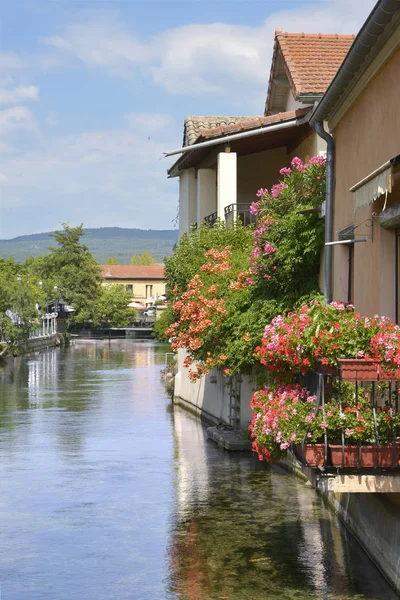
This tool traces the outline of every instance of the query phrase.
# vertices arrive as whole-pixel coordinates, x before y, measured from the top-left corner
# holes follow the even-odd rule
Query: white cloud
[[[5,88],[0,88],[0,104],[13,104],[25,101],[37,100],[39,96],[39,91],[37,87],[32,85],[27,86],[20,86],[13,88],[9,89]]]
[[[50,111],[47,116],[46,119],[47,124],[51,126],[55,126],[59,124],[59,114],[55,111]]]
[[[186,95],[224,95],[239,100],[254,94],[265,94],[270,66],[275,27],[280,27],[284,30],[331,33],[356,33],[373,6],[374,0],[333,0],[329,2],[315,2],[305,3],[293,9],[281,10],[273,13],[263,22],[254,27],[219,23],[185,25],[162,32],[156,36],[143,39],[119,20],[117,13],[110,11],[83,23],[69,24],[60,34],[44,39],[45,43],[59,53],[79,61],[89,68],[100,68],[120,77],[133,77],[138,70],[171,94]]]
[[[0,69],[5,70],[23,69],[26,65],[25,61],[14,52],[0,52]]]
[[[0,184],[4,183],[8,181],[8,178],[5,174],[0,172]]]
[[[162,228],[171,228],[176,208],[176,182],[167,181],[165,173],[169,163],[159,160],[165,147],[167,137],[177,133],[172,127],[172,119],[167,115],[163,115],[164,130],[154,130],[149,137],[146,132],[123,127],[106,130],[90,131],[68,136],[49,138],[34,150],[12,153],[2,159],[2,171],[7,174],[7,194],[3,194],[1,201],[2,216],[0,220],[3,231],[0,235],[9,237],[22,230],[18,222],[22,218],[32,232],[36,228],[53,229],[62,221],[75,222],[84,222],[87,226],[110,225]],[[149,121],[155,121],[149,113]]]
[[[30,110],[22,106],[16,106],[0,111],[0,132],[4,134],[14,130],[36,130],[36,123]]]

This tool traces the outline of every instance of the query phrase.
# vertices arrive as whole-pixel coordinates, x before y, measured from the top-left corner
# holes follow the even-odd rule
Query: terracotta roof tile
[[[355,35],[323,34],[289,33],[276,29],[275,43],[266,106],[266,110],[268,110],[272,84],[275,76],[275,66],[279,52],[283,56],[285,70],[295,99],[298,100],[307,95],[316,95],[324,93],[341,65],[354,40]]]
[[[200,135],[196,141],[201,142],[203,138],[213,138],[236,133],[269,126],[281,122],[293,120],[304,116],[312,110],[312,105],[299,109],[262,117],[251,117],[232,125],[220,126],[209,129],[204,129],[200,131]]]
[[[220,126],[226,126],[234,124],[241,121],[250,119],[253,117],[243,116],[188,116],[185,120],[184,125],[183,146],[185,146],[193,144],[199,136],[201,130],[206,129],[211,129]]]
[[[165,279],[165,269],[164,265],[141,266],[131,265],[102,265],[102,275],[104,279],[157,279]]]

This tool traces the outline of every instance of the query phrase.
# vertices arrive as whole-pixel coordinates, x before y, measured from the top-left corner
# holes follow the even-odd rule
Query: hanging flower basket
[[[393,445],[386,445],[378,447],[374,445],[364,445],[360,447],[355,445],[351,446],[346,446],[329,444],[332,465],[335,467],[354,468],[375,468],[376,466],[382,468],[394,468],[400,465],[400,443],[396,442],[396,458]]]
[[[338,363],[340,370],[342,380],[355,382],[356,381],[378,381],[378,370],[376,362],[372,360],[360,358],[355,358],[351,359],[338,359]]]
[[[296,446],[296,453],[299,458],[305,465],[305,461],[308,466],[315,467],[324,466],[325,462],[325,444],[319,444],[304,444],[304,446],[300,444]]]

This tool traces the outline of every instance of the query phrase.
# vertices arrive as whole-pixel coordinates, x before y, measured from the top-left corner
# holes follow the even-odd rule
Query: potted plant
[[[400,456],[400,444],[396,440],[397,433],[400,432],[400,424],[399,415],[393,415],[389,406],[373,409],[366,389],[360,387],[356,394],[353,384],[342,384],[343,391],[341,407],[337,400],[332,399],[325,407],[326,413],[327,433],[332,465],[336,467],[353,468],[373,468],[377,467],[386,468],[397,467]]]

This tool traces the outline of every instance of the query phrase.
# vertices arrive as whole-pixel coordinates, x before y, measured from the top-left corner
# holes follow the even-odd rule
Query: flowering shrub
[[[315,368],[316,358],[324,365],[337,366],[337,358],[371,358],[382,364],[389,370],[397,367],[400,363],[400,328],[384,317],[365,318],[355,311],[353,306],[335,302],[328,305],[320,301],[315,301],[309,304],[303,304],[299,311],[290,313],[285,317],[280,315],[276,317],[265,328],[261,343],[256,351],[261,363],[267,366],[269,370],[291,374],[299,372],[304,374],[307,370]]]
[[[192,380],[196,379],[216,366],[223,368],[226,375],[230,375],[243,365],[243,354],[251,360],[256,340],[247,329],[242,332],[236,323],[241,312],[246,312],[251,304],[252,291],[249,279],[250,270],[245,269],[247,255],[241,247],[234,249],[230,246],[209,249],[203,255],[203,261],[198,270],[187,284],[186,288],[181,294],[177,285],[172,289],[174,320],[165,332],[171,339],[171,345],[174,350],[185,348],[189,354],[185,361],[185,366],[189,368],[189,374]],[[234,345],[231,338],[235,338]]]
[[[249,427],[253,449],[258,455],[260,460],[275,462],[285,456],[288,449],[305,441],[309,443],[322,443],[326,434],[328,443],[349,445],[358,443],[365,444],[390,444],[400,432],[400,416],[392,414],[389,403],[376,409],[375,414],[371,405],[368,391],[360,386],[357,391],[354,383],[341,383],[341,405],[336,397],[329,399],[324,406],[317,410],[316,399],[307,389],[295,384],[283,384],[278,387],[262,389],[254,394],[252,400],[253,416]],[[380,384],[378,395],[387,396],[387,384]]]
[[[288,448],[295,444],[299,444],[307,433],[309,441],[319,442],[323,440],[323,423],[320,415],[315,416],[316,402],[316,396],[310,394],[307,389],[295,384],[287,384],[279,387],[262,389],[254,394],[251,403],[253,414],[252,420],[249,426],[250,434],[253,441],[252,445],[253,451],[257,452],[260,460],[266,460],[270,462],[275,462],[285,456]]]
[[[269,190],[261,189],[257,192],[258,200],[251,205],[251,213],[258,216],[257,227],[254,233],[254,243],[250,258],[251,267],[255,277],[263,288],[268,297],[285,294],[300,296],[316,289],[320,262],[320,253],[323,245],[324,223],[317,210],[325,198],[325,157],[313,157],[305,164],[298,158],[292,159],[291,168],[281,168],[282,179]]]

